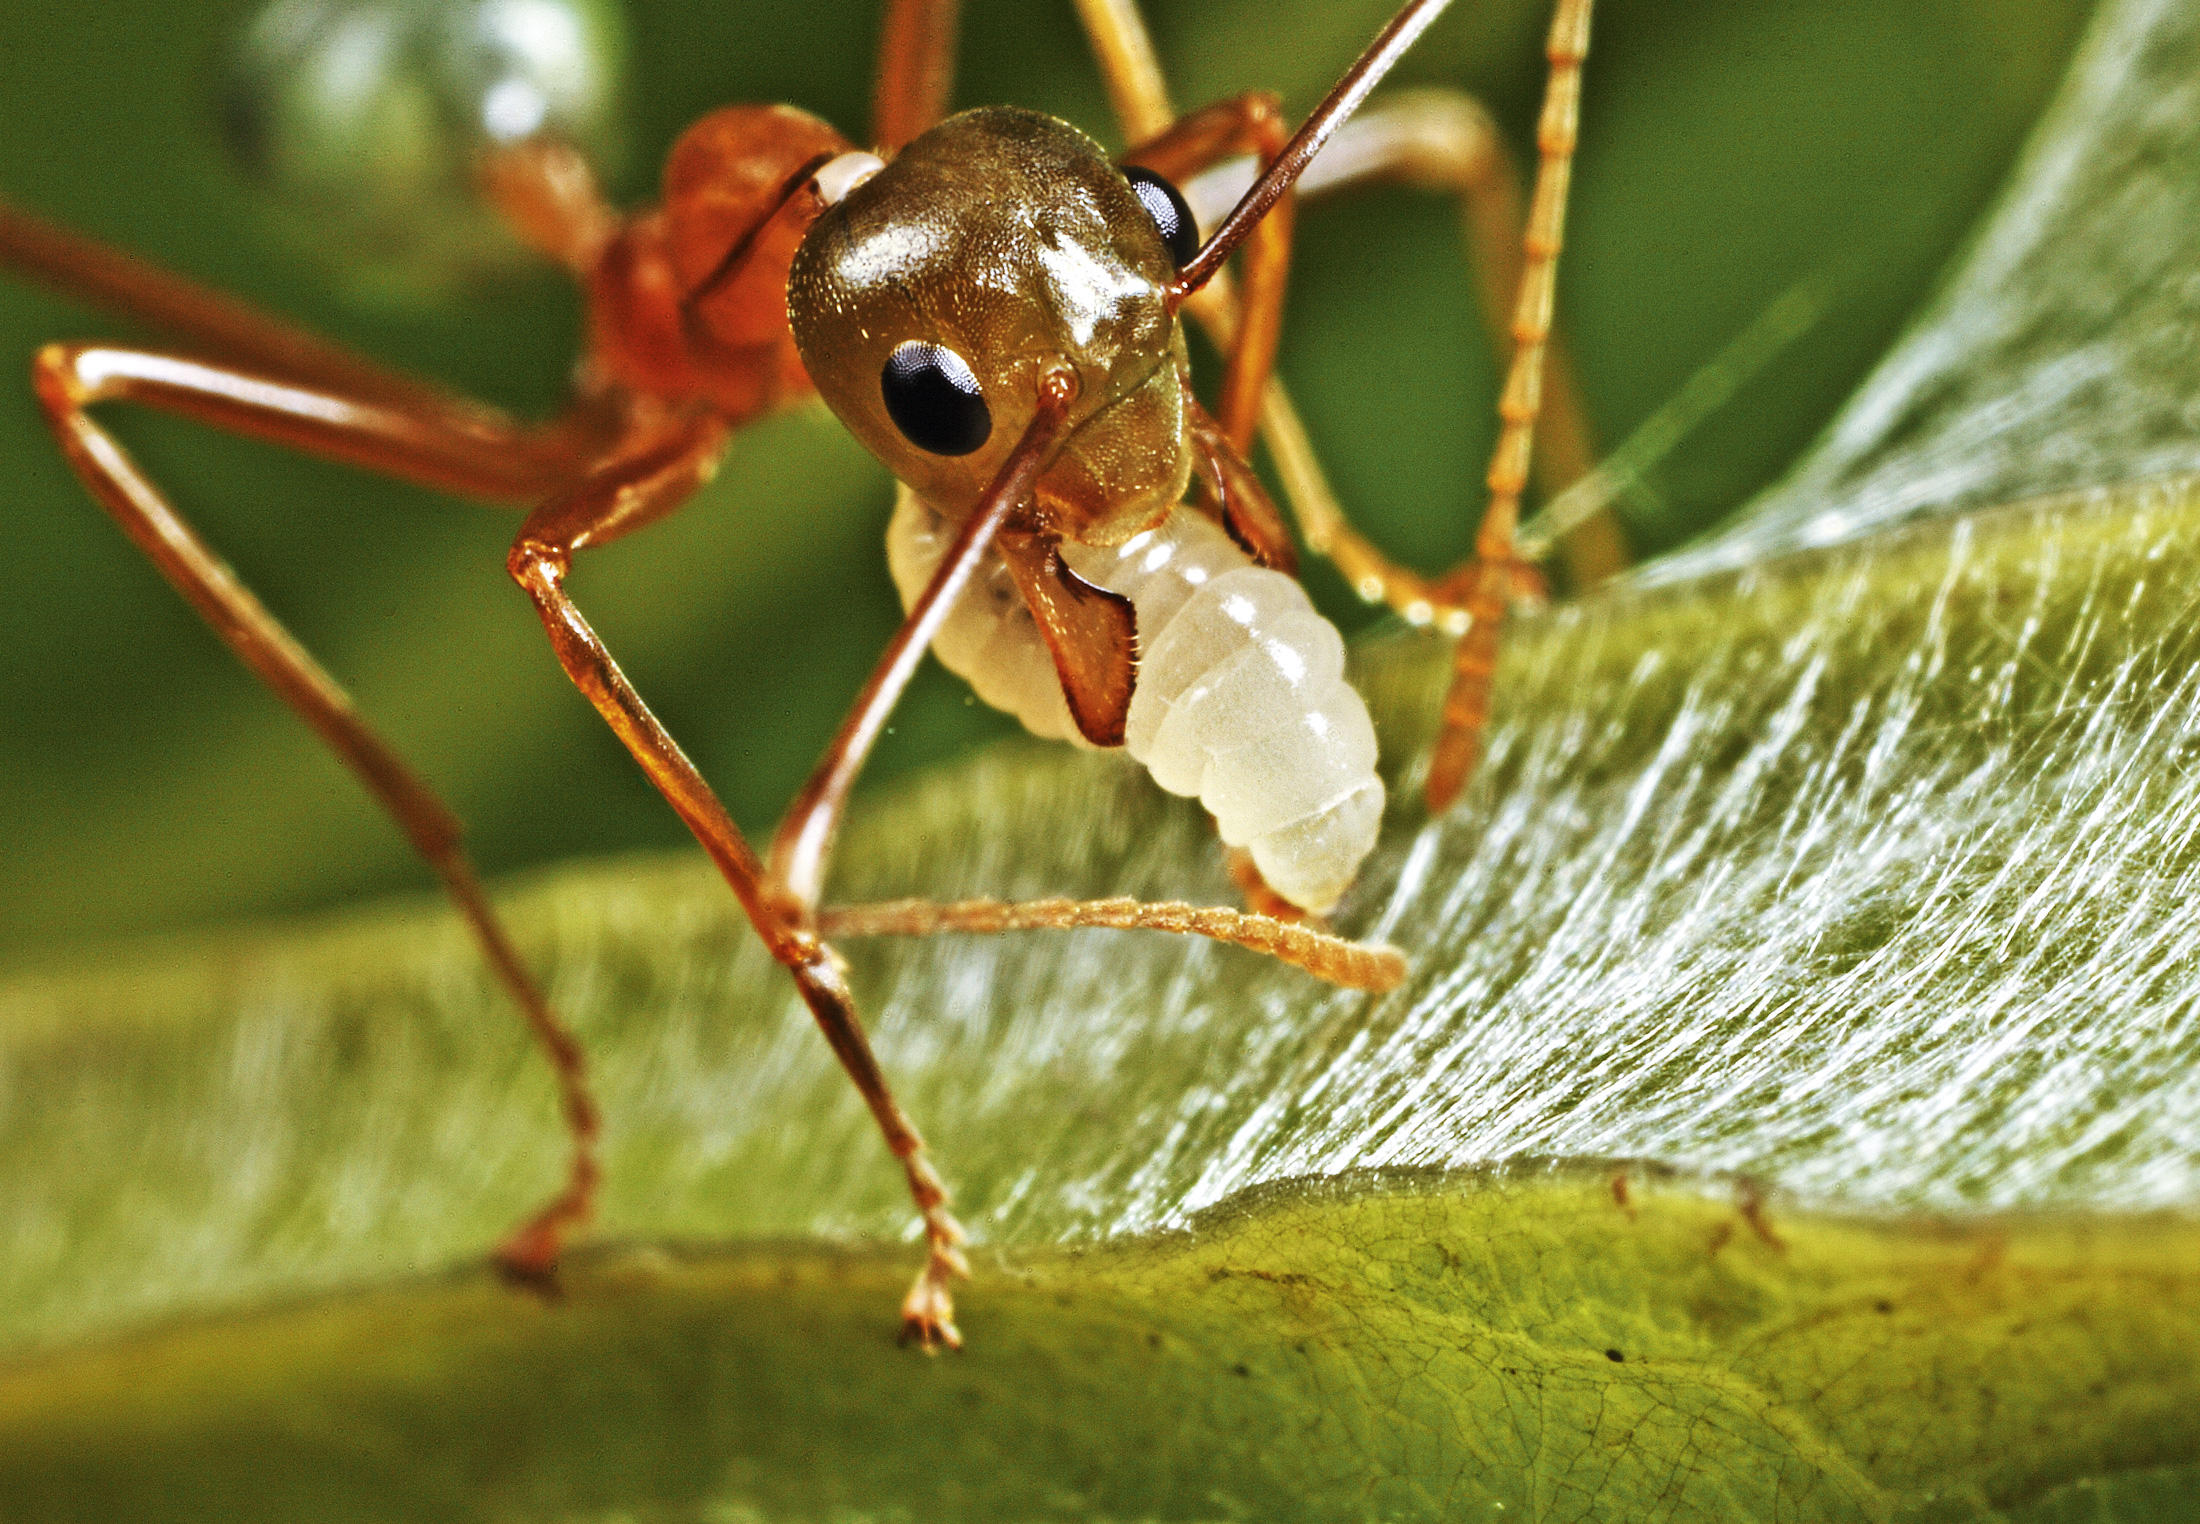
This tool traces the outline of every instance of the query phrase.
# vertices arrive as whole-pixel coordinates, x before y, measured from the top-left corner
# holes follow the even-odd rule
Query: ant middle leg
[[[1456,197],[1482,318],[1499,366],[1511,360],[1513,304],[1522,278],[1523,188],[1517,167],[1485,110],[1467,94],[1445,88],[1420,88],[1381,96],[1341,127],[1301,178],[1296,194],[1310,200],[1370,183],[1393,183]],[[1218,112],[1243,114],[1251,95],[1178,118],[1134,0],[1076,0],[1119,126],[1136,147],[1123,157],[1176,178],[1203,224],[1219,219],[1251,184],[1259,163],[1225,163],[1232,155],[1259,154],[1263,134],[1214,132]],[[1421,594],[1428,582],[1397,566],[1351,528],[1313,453],[1308,436],[1280,381],[1271,381],[1260,401],[1259,424],[1310,548],[1343,563],[1357,590],[1420,623],[1430,619]],[[1582,477],[1594,462],[1594,449],[1565,346],[1553,335],[1546,349],[1543,409],[1533,447],[1537,488],[1551,496]],[[1626,566],[1629,554],[1617,525],[1608,514],[1580,525],[1561,542],[1570,581],[1576,586],[1592,585]],[[1280,300],[1281,280],[1268,289],[1236,293],[1219,281],[1187,306],[1234,361],[1241,346],[1240,314],[1266,300]],[[1251,430],[1241,424],[1231,434],[1241,452],[1249,448]]]
[[[1191,299],[1191,309],[1211,324],[1221,322],[1229,326],[1226,366],[1217,412],[1224,436],[1240,458],[1249,454],[1279,343],[1283,303],[1289,265],[1297,188],[1276,203],[1239,251],[1240,289],[1213,284]],[[1256,171],[1268,167],[1282,151],[1291,136],[1277,96],[1269,92],[1249,92],[1186,115],[1124,153],[1124,163],[1148,168],[1181,185],[1219,161],[1247,154],[1255,155]]]
[[[1302,181],[1301,193],[1312,199],[1373,183],[1392,183],[1456,198],[1479,307],[1499,367],[1512,360],[1514,304],[1523,276],[1523,192],[1517,167],[1480,104],[1455,90],[1425,89],[1394,94],[1375,103],[1337,133]],[[1335,562],[1361,597],[1386,603],[1413,623],[1433,620],[1437,583],[1396,564],[1355,530],[1336,501],[1287,394],[1272,387],[1264,403],[1262,430],[1310,549]],[[1554,334],[1545,348],[1542,409],[1537,424],[1532,461],[1535,486],[1548,499],[1587,473],[1595,451],[1568,353]],[[1617,521],[1607,512],[1578,526],[1560,544],[1568,583],[1577,588],[1593,585],[1624,568],[1630,557]],[[1233,195],[1240,174],[1224,169],[1191,190],[1195,207]]]
[[[514,1277],[540,1283],[549,1273],[565,1235],[590,1217],[600,1174],[596,1153],[600,1122],[578,1042],[554,1012],[491,906],[461,845],[462,826],[431,789],[360,716],[348,695],[224,564],[124,449],[88,413],[96,405],[128,401],[420,482],[494,498],[553,470],[521,431],[504,436],[498,453],[480,428],[448,429],[439,418],[147,350],[82,344],[46,346],[33,362],[35,391],[67,461],[98,502],[245,664],[314,729],[378,800],[443,883],[491,968],[523,1015],[555,1072],[572,1153],[565,1186],[505,1241],[499,1259]]]
[[[949,932],[995,934],[1014,931],[1089,928],[1156,931],[1201,936],[1250,949],[1302,969],[1340,987],[1382,992],[1395,988],[1407,973],[1403,955],[1392,946],[1346,941],[1309,924],[1305,914],[1261,885],[1261,892],[1278,907],[1270,910],[1256,895],[1252,912],[1173,901],[1142,901],[1126,897],[1084,901],[1061,898],[1014,902],[980,899],[944,903],[915,899],[823,908],[816,916],[821,933],[831,937],[926,936]]]

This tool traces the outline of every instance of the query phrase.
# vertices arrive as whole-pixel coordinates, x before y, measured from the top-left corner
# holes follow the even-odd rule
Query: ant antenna
[[[1291,186],[1336,129],[1352,114],[1404,53],[1448,5],[1449,0],[1408,0],[1299,128],[1278,157],[1256,181],[1171,286],[1167,297],[1172,310],[1211,280],[1228,257]]]

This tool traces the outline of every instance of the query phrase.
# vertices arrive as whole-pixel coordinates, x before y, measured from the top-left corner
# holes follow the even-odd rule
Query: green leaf
[[[887,1347],[908,1250],[825,1251],[814,1243],[894,1238],[910,1215],[866,1116],[706,866],[686,858],[564,871],[514,900],[514,924],[587,1038],[610,1120],[604,1235],[622,1243],[749,1242],[747,1250],[608,1251],[577,1266],[563,1306],[435,1269],[470,1262],[556,1174],[560,1144],[541,1068],[440,909],[190,951],[129,971],[18,984],[7,996],[8,1340],[49,1349],[8,1376],[0,1491],[39,1516],[166,1496],[178,1477],[235,1506],[383,1517],[466,1508],[493,1515],[758,1508],[766,1518],[904,1509],[969,1517],[1451,1516],[1479,1497],[1562,1517],[1993,1517],[2132,1470],[2200,1460],[2200,1230],[2170,1208],[2193,1199],[2194,783],[2164,766],[2199,699],[2186,595],[2158,570],[2200,553],[2200,499],[2182,489],[2016,511],[1756,570],[1743,583],[1615,596],[1520,628],[1491,765],[1452,817],[1391,832],[1351,914],[1416,951],[1410,986],[1382,1000],[1331,992],[1241,951],[1125,933],[950,938],[858,948],[855,970],[898,1092],[927,1129],[985,1249],[965,1300],[971,1353],[937,1366]],[[1112,759],[1016,745],[881,800],[850,833],[846,894],[891,892],[1223,888],[1196,814]],[[1735,1187],[1672,1182],[1650,1167],[1450,1172],[1512,1152],[1652,1158],[1776,1183],[1765,1236]],[[1391,737],[1420,728],[1441,653],[1399,640],[1363,653]],[[274,1297],[276,1308],[120,1338],[99,1329]]]
[[[1729,1207],[1654,1176],[1616,1204],[1616,1173],[1515,1168],[1486,1175],[1382,1175],[1275,1187],[1195,1218],[1183,1231],[1087,1249],[989,1253],[966,1320],[970,1353],[934,1362],[893,1346],[882,1313],[899,1293],[906,1256],[791,1246],[730,1251],[599,1250],[572,1266],[558,1304],[536,1305],[477,1270],[152,1334],[0,1378],[0,1493],[22,1517],[601,1518],[1564,1518],[1803,1519],[2086,1517],[2059,1501],[2013,1516],[1991,1504],[2046,1495],[2062,1480],[2192,1454],[2195,1237],[2189,1225],[2013,1223],[1925,1235],[1857,1220],[1782,1221],[1778,1244],[1752,1235]],[[2145,1476],[2093,1489],[2092,1501],[2148,1496]]]
[[[560,869],[510,893],[514,927],[586,1038],[609,1121],[601,1233],[549,1304],[495,1283],[480,1256],[559,1172],[549,1081],[447,913],[429,905],[175,944],[0,987],[0,1514],[34,1517],[943,1518],[2182,1519],[2200,1476],[2200,942],[2190,912],[2200,868],[2200,635],[2187,586],[2200,553],[2200,485],[2200,458],[2177,364],[2200,287],[2169,274],[2200,263],[2199,23],[2168,0],[2116,0],[1973,256],[1808,462],[1728,541],[1513,629],[1487,761],[1458,810],[1431,822],[1402,802],[1342,922],[1411,952],[1409,985],[1382,999],[1339,993],[1238,950],[1117,932],[855,946],[853,977],[899,1095],[926,1131],[979,1243],[960,1356],[931,1361],[891,1344],[910,1210],[865,1113],[709,869],[686,854]],[[1227,898],[1206,825],[1118,760],[1014,743],[872,799],[850,828],[838,895],[1096,892]],[[1357,652],[1405,801],[1444,676],[1440,645],[1398,635]],[[2063,488],[2071,494],[1954,518],[1918,507]]]

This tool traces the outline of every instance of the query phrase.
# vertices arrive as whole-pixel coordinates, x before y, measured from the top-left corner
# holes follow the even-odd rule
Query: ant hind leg
[[[904,1333],[926,1346],[959,1346],[948,1284],[969,1271],[960,1246],[966,1235],[948,1210],[946,1189],[927,1158],[924,1142],[895,1100],[859,1017],[840,959],[814,928],[809,898],[789,890],[781,864],[787,832],[775,843],[774,868],[768,873],[700,773],[638,694],[564,588],[576,551],[608,542],[669,513],[713,474],[728,431],[722,419],[706,415],[685,420],[629,451],[531,514],[512,547],[507,569],[533,600],[561,664],[711,857],[775,960],[786,968],[897,1159],[924,1224],[928,1257],[902,1307]],[[974,544],[980,551],[1030,481],[1067,412],[1066,398],[1043,414],[1005,470],[992,507],[972,516],[987,538]],[[868,741],[850,748],[843,740],[829,754],[811,788],[823,804],[793,817],[816,822],[814,865],[821,871],[844,788],[823,787],[818,779],[850,779]],[[910,643],[907,625],[882,662],[883,672],[897,671]],[[874,712],[880,680],[875,677],[857,716]]]
[[[578,1042],[553,1011],[482,890],[462,846],[460,824],[429,787],[359,715],[348,695],[221,561],[122,447],[88,415],[95,404],[130,401],[422,481],[496,496],[531,470],[527,435],[494,436],[476,424],[449,429],[438,418],[279,383],[254,374],[136,349],[99,345],[48,345],[32,367],[37,396],[69,465],[130,538],[251,669],[313,728],[374,795],[441,879],[498,979],[521,1011],[558,1079],[572,1154],[565,1186],[502,1245],[498,1261],[514,1279],[544,1288],[566,1235],[589,1219],[601,1173],[596,1154],[599,1121]]]
[[[1469,622],[1455,649],[1453,677],[1443,706],[1443,724],[1430,761],[1426,792],[1432,812],[1450,807],[1479,758],[1503,621],[1517,585],[1515,539],[1521,498],[1528,481],[1534,431],[1542,402],[1546,349],[1550,335],[1572,157],[1577,142],[1581,67],[1587,51],[1592,0],[1559,0],[1547,47],[1550,71],[1537,137],[1540,160],[1523,243],[1524,261],[1513,324],[1514,356],[1498,405],[1502,426],[1488,473],[1490,499],[1477,534],[1473,561],[1460,570],[1464,580],[1459,603]]]

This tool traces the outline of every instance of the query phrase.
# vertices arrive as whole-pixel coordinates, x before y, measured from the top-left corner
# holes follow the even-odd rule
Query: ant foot
[[[930,1264],[920,1275],[903,1302],[901,1342],[905,1344],[915,1339],[928,1355],[935,1353],[940,1345],[958,1350],[963,1346],[961,1336],[953,1321],[953,1303],[943,1277],[937,1275]]]
[[[494,1264],[499,1277],[509,1285],[531,1292],[547,1301],[561,1300],[563,1295],[557,1272],[562,1238],[556,1223],[539,1219],[520,1228],[498,1248],[494,1256]]]
[[[1737,1184],[1737,1208],[1739,1214],[1760,1240],[1777,1253],[1786,1254],[1788,1245],[1772,1224],[1761,1188],[1747,1177],[1739,1177]]]
[[[940,1206],[926,1213],[928,1260],[902,1304],[902,1343],[915,1339],[927,1353],[935,1353],[940,1345],[959,1350],[963,1343],[953,1320],[953,1301],[947,1285],[952,1278],[968,1278],[969,1264],[958,1246],[965,1236],[957,1221]]]

